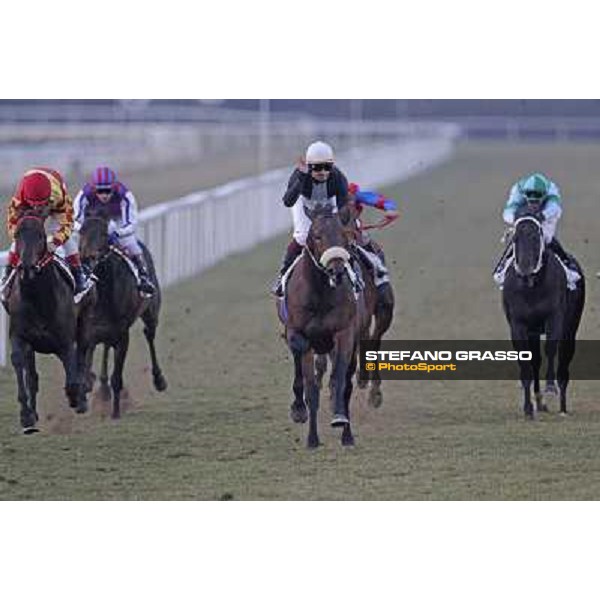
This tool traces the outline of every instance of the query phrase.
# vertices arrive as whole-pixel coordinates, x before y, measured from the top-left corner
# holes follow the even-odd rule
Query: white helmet
[[[307,148],[305,159],[307,164],[330,163],[334,163],[334,156],[332,147],[323,141],[316,141]]]

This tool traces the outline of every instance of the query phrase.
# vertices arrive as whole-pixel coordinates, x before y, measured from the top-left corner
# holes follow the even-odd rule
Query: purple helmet
[[[97,167],[92,176],[92,182],[98,192],[103,189],[108,191],[112,189],[114,185],[117,181],[117,177],[114,171],[107,167]]]

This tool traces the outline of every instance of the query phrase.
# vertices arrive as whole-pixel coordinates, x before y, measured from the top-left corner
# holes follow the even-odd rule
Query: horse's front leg
[[[343,427],[349,424],[349,417],[345,400],[346,379],[354,346],[353,332],[350,326],[346,330],[337,333],[335,337],[335,344],[332,359],[332,370],[334,414],[331,423],[331,427]]]
[[[111,392],[108,379],[108,367],[110,347],[108,344],[103,344],[102,350],[101,367],[99,382],[99,389],[100,397],[105,401],[110,401],[111,397]]]
[[[533,389],[537,410],[541,412],[547,412],[547,407],[543,399],[543,395],[540,389],[540,375],[541,359],[540,338],[539,334],[529,334],[529,347],[532,354]]]
[[[531,401],[531,385],[533,378],[533,370],[530,361],[523,361],[519,360],[520,376],[523,391],[524,401],[523,405],[525,416],[532,419],[534,418],[534,407]],[[514,349],[519,352],[530,350],[528,338],[527,326],[519,323],[511,326],[511,335]]]
[[[18,397],[18,401],[21,407],[20,414],[20,421],[23,429],[23,433],[28,434],[39,431],[36,426],[37,418],[35,411],[30,404],[31,391],[27,388],[30,380],[27,374],[29,358],[29,351],[34,352],[24,341],[17,337],[11,337],[11,344],[12,348],[11,355],[11,360],[17,379]]]
[[[294,378],[292,387],[294,395],[294,400],[291,405],[290,410],[290,415],[293,422],[298,423],[304,423],[308,420],[307,407],[304,398],[304,389],[302,363],[302,353],[298,351],[293,352],[294,366]]]
[[[63,366],[65,373],[65,391],[69,402],[69,406],[74,409],[79,413],[86,412],[87,408],[80,403],[80,389],[82,386],[79,375],[78,368],[77,350],[74,342],[57,354]]]
[[[344,426],[341,440],[343,446],[354,446],[354,439],[351,428],[350,421],[350,404],[353,388],[352,380],[357,367],[357,346],[356,342],[352,353],[349,366],[346,375],[346,380],[344,392],[344,399],[346,411],[348,418],[348,423]]]
[[[308,448],[314,448],[318,447],[320,443],[318,435],[317,418],[319,406],[319,390],[316,379],[314,363],[314,353],[310,348],[302,356],[302,371],[306,396],[308,401],[309,415],[309,429],[307,441]]]

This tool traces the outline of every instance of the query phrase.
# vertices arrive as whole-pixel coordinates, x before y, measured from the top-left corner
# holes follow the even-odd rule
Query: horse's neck
[[[311,256],[310,256],[307,250],[304,254],[304,271],[306,279],[310,282],[314,290],[322,294],[331,289],[328,283],[327,278],[322,270],[317,265]]]
[[[120,306],[126,313],[128,309],[125,299],[130,295],[132,299],[132,304],[135,304],[139,298],[137,287],[137,283],[129,268],[122,258],[111,252],[102,262],[98,274],[99,304],[106,306],[108,305],[113,307]]]
[[[31,304],[41,306],[45,308],[55,306],[58,302],[61,296],[60,291],[61,278],[56,265],[51,263],[46,266],[30,280],[17,280],[19,285],[21,298]],[[67,286],[66,281],[63,285]]]

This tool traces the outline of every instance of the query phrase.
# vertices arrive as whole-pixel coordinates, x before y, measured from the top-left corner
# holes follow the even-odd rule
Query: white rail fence
[[[227,256],[246,250],[267,239],[282,233],[291,227],[291,213],[280,201],[290,173],[290,168],[271,171],[257,177],[241,179],[212,189],[191,194],[180,199],[147,208],[140,213],[138,235],[147,245],[153,254],[161,287],[167,287],[201,272]],[[438,164],[449,157],[460,132],[455,126],[441,125],[434,131],[429,123],[427,136],[408,138],[356,148],[338,156],[337,163],[350,179],[365,187],[383,186],[398,182]],[[6,366],[8,357],[7,328],[7,314],[2,310],[0,316],[0,365]],[[7,253],[0,254],[0,265],[5,265]]]

